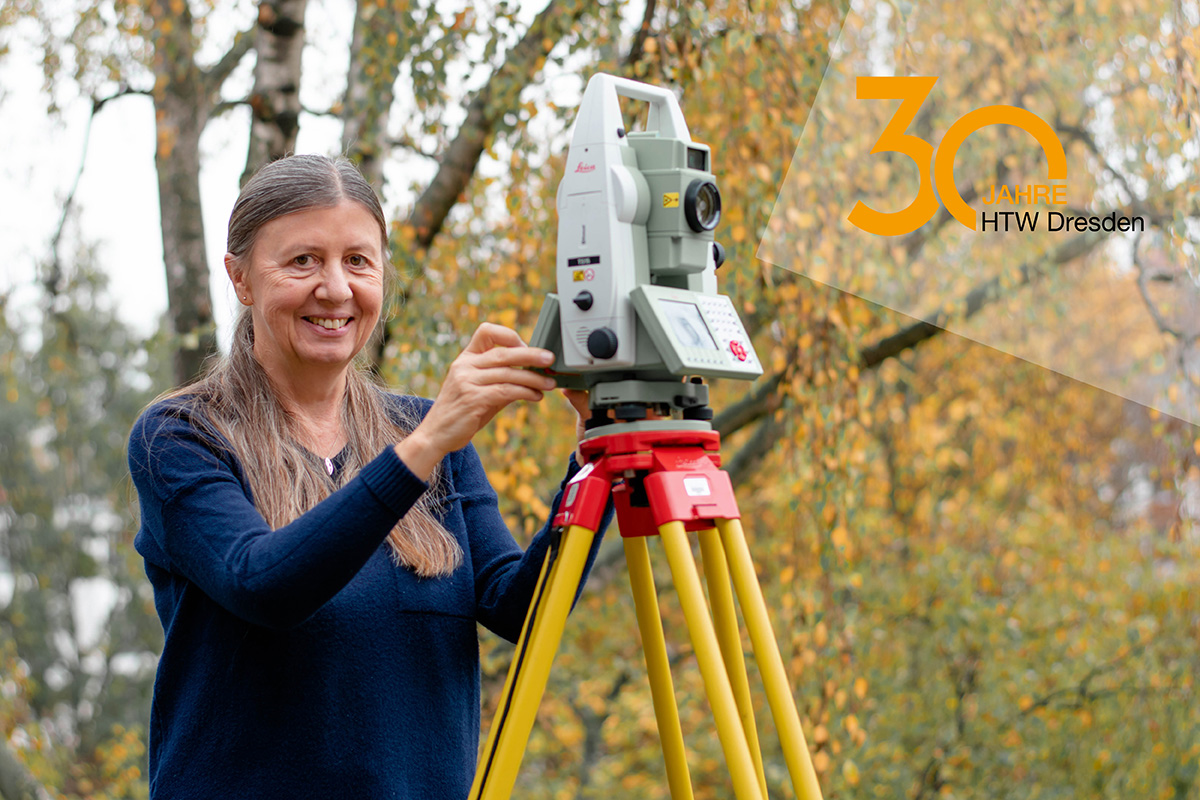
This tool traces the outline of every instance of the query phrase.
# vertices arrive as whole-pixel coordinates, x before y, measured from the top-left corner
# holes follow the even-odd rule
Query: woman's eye
[[[295,257],[292,262],[299,266],[309,266],[312,262],[312,255],[304,254]]]
[[[362,255],[350,255],[347,260],[351,266],[358,267],[366,266],[368,262]]]

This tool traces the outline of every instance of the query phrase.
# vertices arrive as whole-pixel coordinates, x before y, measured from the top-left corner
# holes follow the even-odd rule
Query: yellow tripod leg
[[[469,798],[476,800],[489,763],[494,759],[495,749],[501,728],[500,716],[503,712],[505,703],[510,701],[518,670],[517,660],[525,649],[531,632],[531,623],[540,616],[539,610],[544,604],[539,601],[543,596],[543,588],[550,571],[552,552],[548,551],[544,559],[534,591],[533,599],[527,612],[514,653],[514,657],[506,676],[496,717],[491,724],[485,746],[481,753]]]
[[[470,796],[479,800],[506,800],[510,797],[545,688],[571,605],[579,584],[595,532],[580,526],[570,526],[563,536],[558,557],[546,580],[546,590],[533,612],[532,631],[528,615],[506,686],[512,686],[511,694],[503,703],[489,733],[489,747],[482,755]],[[524,660],[518,661],[523,648],[525,652]],[[528,635],[528,648],[524,647]]]
[[[767,796],[767,788],[744,656],[726,559],[716,529],[710,528],[700,531],[699,536],[704,570],[717,638],[729,678],[763,798]]]
[[[795,793],[800,800],[821,800],[822,795],[777,645],[740,521],[732,519],[717,521],[722,541],[761,675]]]
[[[708,614],[697,570],[682,522],[673,521],[661,525],[659,530],[701,673],[721,744],[732,779],[736,800],[766,800],[760,792],[748,746],[725,668],[721,658],[713,624]]]
[[[638,624],[642,639],[643,649],[671,796],[672,800],[694,800],[682,731],[675,696],[646,537],[629,537],[623,539]]]

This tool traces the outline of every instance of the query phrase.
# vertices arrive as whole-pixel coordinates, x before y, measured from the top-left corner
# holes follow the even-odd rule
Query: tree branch
[[[1163,315],[1150,296],[1148,285],[1150,281],[1173,281],[1173,275],[1161,272],[1154,272],[1147,270],[1140,258],[1140,247],[1143,235],[1139,232],[1134,239],[1132,253],[1132,263],[1138,274],[1137,283],[1139,293],[1147,309],[1159,330],[1163,333],[1172,337],[1185,345],[1191,345],[1200,340],[1200,328],[1193,332],[1187,332],[1171,324]]]
[[[242,59],[252,48],[257,21],[254,26],[236,33],[230,47],[215,64],[205,70],[201,70],[201,74],[210,94],[215,96],[224,82],[238,65]]]
[[[239,106],[248,105],[250,101],[249,98],[241,98],[236,100],[222,100],[215,105],[211,113],[211,117],[216,117],[228,112]]]
[[[416,234],[406,250],[409,277],[396,290],[393,299],[399,308],[406,304],[412,288],[424,275],[424,255],[441,229],[450,211],[465,191],[497,123],[505,112],[518,103],[521,92],[533,79],[538,61],[545,58],[562,36],[593,7],[594,0],[551,0],[534,20],[524,36],[506,55],[504,63],[492,73],[487,82],[468,103],[467,115],[456,136],[444,150],[437,173],[415,203],[407,219],[407,224]],[[391,332],[386,326],[374,350],[372,362],[380,363]]]
[[[729,474],[734,487],[739,486],[749,477],[761,461],[773,448],[776,442],[784,431],[784,423],[772,416],[762,419],[752,436],[727,462],[723,463],[723,469]]]
[[[776,392],[784,377],[784,372],[780,371],[771,375],[754,386],[752,390],[735,403],[716,415],[712,423],[714,428],[724,440],[743,428],[759,420],[762,416],[778,407],[779,401]]]
[[[393,139],[388,143],[393,147],[397,147],[412,153],[415,155],[435,161],[439,159],[437,153],[426,151],[415,141],[409,135],[403,135],[397,138]]]
[[[85,126],[80,162],[70,189],[62,204],[60,216],[51,239],[50,252],[50,262],[47,273],[43,280],[43,285],[50,296],[57,295],[63,275],[62,263],[59,248],[81,179],[85,166],[93,120],[103,107],[113,100],[132,95],[152,96],[150,91],[133,89],[123,83],[114,94],[104,97],[93,97],[91,110]]]
[[[623,66],[630,69],[641,60],[644,54],[645,41],[650,37],[652,30],[652,21],[656,8],[656,0],[647,0],[641,23],[635,35],[628,52],[623,60]]]
[[[860,354],[860,365],[866,369],[874,368],[887,359],[893,357],[943,332],[951,314],[942,308],[928,320],[918,321],[891,335],[861,349]],[[1074,237],[1049,253],[1045,260],[1037,264],[1025,263],[1019,269],[1020,277],[1013,288],[1026,285],[1045,274],[1050,267],[1062,265],[1088,252],[1107,237],[1108,233],[1088,231]],[[964,309],[962,319],[969,319],[999,295],[1003,287],[1001,278],[995,277],[975,287],[957,304]]]
[[[112,101],[126,96],[137,95],[153,97],[153,92],[149,90],[134,89],[125,84],[121,84],[116,92],[111,95],[102,98],[96,97],[92,98],[93,105],[92,112],[93,117],[97,113],[106,105]]]
[[[505,60],[468,104],[467,116],[454,139],[445,149],[438,172],[416,202],[407,221],[416,231],[415,248],[426,250],[441,229],[447,215],[467,185],[485,148],[486,142],[503,113],[518,101],[521,89],[533,79],[536,61],[546,56],[562,35],[583,15],[589,4],[577,1],[565,5],[561,0],[551,0],[531,24],[525,35],[507,54]]]
[[[1125,176],[1112,165],[1101,152],[1094,138],[1089,131],[1081,125],[1069,125],[1057,119],[1055,127],[1060,136],[1066,134],[1070,140],[1077,140],[1083,143],[1114,177],[1122,188],[1131,202],[1137,200],[1137,195],[1132,189]]]

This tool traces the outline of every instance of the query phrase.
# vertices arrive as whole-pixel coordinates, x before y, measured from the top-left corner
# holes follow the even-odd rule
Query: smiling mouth
[[[330,330],[336,330],[344,327],[354,318],[325,318],[306,316],[302,318],[308,322]]]

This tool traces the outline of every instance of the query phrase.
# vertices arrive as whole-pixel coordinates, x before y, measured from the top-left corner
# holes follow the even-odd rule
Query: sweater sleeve
[[[524,552],[514,539],[499,511],[497,496],[489,482],[473,445],[459,451],[455,474],[456,490],[461,494],[474,574],[478,622],[513,643],[518,639],[545,557],[553,538],[552,522],[563,496],[563,487],[581,469],[571,454],[567,472],[551,504],[549,519]],[[575,598],[577,600],[594,562],[605,531],[614,513],[611,498],[591,547]]]
[[[360,569],[428,486],[409,471],[392,448],[387,448],[346,485],[289,524],[273,531],[255,507],[231,463],[232,458],[180,415],[155,406],[135,422],[129,445],[129,464],[142,509],[142,532],[162,567],[186,577],[227,610],[250,623],[284,629],[300,624],[332,598]]]

